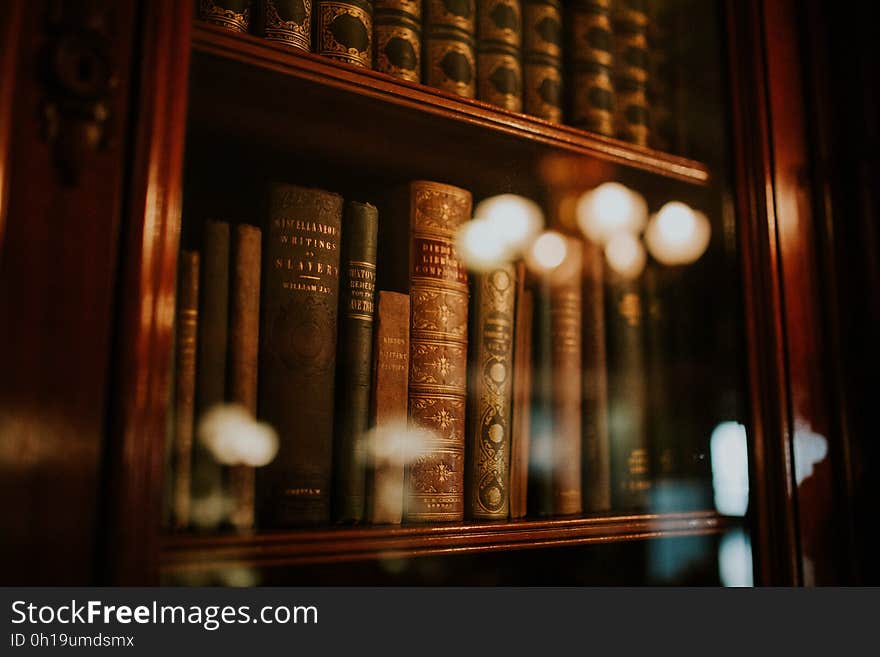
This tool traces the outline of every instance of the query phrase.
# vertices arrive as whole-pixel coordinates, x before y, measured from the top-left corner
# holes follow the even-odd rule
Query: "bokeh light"
[[[647,204],[643,196],[619,183],[609,182],[584,193],[578,200],[576,209],[577,223],[585,236],[596,243],[603,244],[622,231],[637,235],[641,232],[647,219]]]
[[[645,241],[652,256],[658,261],[667,265],[689,264],[697,260],[705,251],[708,246],[711,234],[710,223],[705,215],[678,201],[666,203],[650,220],[645,233]]]

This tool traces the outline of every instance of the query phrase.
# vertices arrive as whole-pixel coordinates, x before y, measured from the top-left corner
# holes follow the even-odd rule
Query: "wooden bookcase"
[[[518,114],[283,47],[193,21],[191,2],[101,2],[79,15],[68,6],[53,23],[50,3],[14,0],[0,9],[5,50],[0,63],[0,261],[4,278],[2,312],[16,309],[20,329],[3,316],[2,362],[15,376],[2,382],[5,452],[4,519],[3,579],[23,583],[178,583],[241,567],[274,573],[266,581],[299,583],[305,570],[319,565],[330,583],[387,581],[336,566],[423,558],[502,558],[510,573],[534,567],[541,555],[571,565],[595,558],[579,550],[606,543],[593,569],[570,582],[636,583],[650,579],[636,570],[613,577],[592,577],[618,559],[623,569],[653,542],[715,536],[743,521],[705,510],[487,523],[278,531],[233,535],[168,535],[161,524],[167,395],[170,380],[177,254],[188,204],[208,202],[211,184],[235,184],[236,168],[261,160],[270,169],[330,171],[341,166],[384,181],[434,177],[484,194],[508,191],[541,196],[537,166],[548,155],[580,156],[587,181],[621,180],[641,189],[672,189],[682,198],[701,198],[715,173],[705,164]],[[820,328],[828,317],[820,301],[816,251],[817,225],[808,184],[790,173],[808,161],[805,89],[793,60],[796,2],[724,1],[741,293],[753,503],[747,522],[754,548],[756,582],[769,585],[845,581],[843,538],[830,528],[848,528],[846,446],[828,391],[831,384],[796,358],[806,353],[830,354]],[[833,464],[818,465],[808,492],[792,474],[792,440],[803,420],[832,441]],[[48,136],[36,110],[54,101],[64,120]],[[77,84],[92,84],[87,97],[107,114],[77,115]],[[461,561],[453,583],[487,582],[462,572],[488,563]],[[48,53],[63,63],[53,78],[36,62]],[[486,583],[538,581],[534,576],[507,576]],[[88,142],[83,125],[103,134],[97,143]],[[12,254],[37,253],[40,265]],[[66,544],[67,559],[58,560],[58,543]],[[64,80],[72,65],[81,78]],[[56,309],[59,294],[72,297]]]

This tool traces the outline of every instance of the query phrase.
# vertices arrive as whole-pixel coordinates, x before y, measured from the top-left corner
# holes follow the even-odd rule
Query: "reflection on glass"
[[[734,516],[745,516],[748,506],[749,489],[748,470],[748,453],[745,426],[735,422],[723,422],[716,427],[712,433],[710,443],[713,488],[716,508],[720,514]]]
[[[753,574],[751,545],[749,537],[745,530],[738,528],[728,531],[722,538],[718,550],[718,563],[721,582],[724,586],[733,587],[753,587]]]

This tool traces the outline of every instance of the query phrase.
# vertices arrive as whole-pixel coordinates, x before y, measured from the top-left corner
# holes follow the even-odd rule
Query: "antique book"
[[[580,241],[569,238],[566,260],[555,273],[551,282],[549,309],[551,358],[552,490],[554,515],[571,515],[582,511],[582,442],[581,411],[582,396],[581,385],[582,344],[582,273]]]
[[[177,529],[186,527],[190,522],[191,477],[194,423],[194,406],[198,317],[199,257],[198,252],[182,251],[178,276],[175,400],[173,458],[172,509],[172,526]]]
[[[466,486],[468,516],[477,519],[507,519],[509,511],[511,426],[513,366],[514,314],[516,298],[516,271],[512,264],[472,276],[473,292],[472,329],[470,333],[469,382],[466,464],[468,471]]]
[[[258,471],[257,482],[259,523],[264,526],[283,526],[325,523],[330,519],[330,488],[332,473],[334,390],[339,278],[340,239],[343,199],[334,193],[280,183],[269,184],[264,237],[261,324],[259,363],[259,414],[279,432],[279,453],[271,463]]]
[[[212,407],[226,402],[226,392],[229,284],[230,228],[227,222],[207,220],[203,228],[200,273],[201,278],[199,310],[200,318],[196,380],[196,419],[197,423]],[[223,488],[223,467],[201,442],[197,441],[194,453],[192,490],[194,498],[204,498],[220,494]]]
[[[269,40],[276,41],[300,50],[307,51],[311,50],[311,36],[312,4],[311,0],[261,0],[257,32]]]
[[[510,485],[510,518],[515,519],[524,517],[527,513],[527,498],[530,434],[532,329],[533,299],[532,291],[524,287],[524,269],[518,268],[516,305],[514,325],[513,376],[513,409],[511,430]]]
[[[522,73],[521,58],[522,36],[522,21],[520,0],[477,0],[477,53],[478,98],[494,105],[517,112],[522,110]]]
[[[647,102],[650,109],[648,117],[649,131],[649,141],[652,148],[664,151],[671,151],[674,131],[673,125],[671,87],[672,83],[671,66],[671,32],[669,3],[664,0],[652,0],[648,5],[647,44],[648,48],[648,71],[646,88]]]
[[[410,348],[410,304],[408,295],[380,289],[378,294],[373,352],[373,371],[371,405],[371,430],[368,451],[369,463],[366,492],[366,521],[377,524],[401,522],[403,511],[404,487],[404,444],[408,411],[408,387]]]
[[[369,419],[376,270],[376,259],[378,216],[376,208],[368,204],[349,201],[345,205],[343,220],[338,340],[337,344],[336,407],[340,411],[336,414],[334,433],[334,462],[333,513],[335,521],[358,522],[363,519],[364,509],[366,458],[365,442]]]
[[[613,81],[613,69],[611,0],[573,0],[568,16],[569,36],[569,57],[568,70],[570,78],[570,124],[604,135],[615,136],[614,116],[616,91]]]
[[[557,0],[522,0],[523,28],[523,109],[525,113],[559,124],[563,118],[562,98],[563,94],[562,54],[563,40],[561,1]]]
[[[476,97],[476,80],[475,39],[476,33],[475,0],[425,0],[424,5],[423,37],[424,41],[423,79],[426,84],[465,97],[472,98]]]
[[[250,21],[252,0],[198,0],[198,19],[238,32],[248,32]]]
[[[374,5],[373,33],[374,49],[374,69],[398,78],[414,82],[421,82],[421,64],[422,0],[375,0]]]
[[[647,38],[647,19],[645,0],[618,0],[614,5],[613,26],[614,60],[615,117],[614,121],[616,136],[627,141],[644,146],[648,145],[649,135],[647,94],[648,57]]]
[[[601,512],[611,510],[610,445],[608,429],[608,409],[604,293],[604,257],[601,247],[589,241],[585,241],[583,255],[583,303],[582,308],[583,392],[582,415],[583,447],[583,494],[584,510],[590,512]]]
[[[646,419],[646,401],[644,347],[644,311],[641,285],[638,279],[628,281],[606,267],[606,303],[609,428],[611,439],[611,466],[612,500],[615,509],[641,509],[646,506],[651,487],[650,460]]]
[[[372,42],[373,31],[372,24],[373,4],[371,0],[316,0],[315,5],[315,52],[321,55],[357,66],[371,68],[373,51]]]
[[[231,285],[229,349],[228,400],[241,405],[255,418],[257,414],[260,290],[262,234],[258,227],[240,223],[234,230]],[[238,529],[247,529],[253,527],[255,520],[255,474],[253,468],[245,465],[234,465],[229,470],[229,490],[232,502],[229,522]]]
[[[471,217],[472,199],[470,192],[454,186],[428,181],[414,181],[389,203],[391,213],[398,212],[397,220],[381,222],[379,255],[381,288],[410,294],[411,309],[409,397],[408,412],[413,444],[407,467],[404,506],[405,519],[412,521],[461,521],[464,513],[464,468],[468,319],[468,276],[454,249],[454,240],[458,228]]]

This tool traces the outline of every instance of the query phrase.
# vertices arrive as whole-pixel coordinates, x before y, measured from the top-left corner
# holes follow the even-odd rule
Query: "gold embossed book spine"
[[[376,0],[374,4],[374,69],[400,79],[415,82],[421,82],[422,14],[422,0]]]
[[[479,99],[509,110],[519,112],[522,108],[522,67],[521,63],[522,27],[521,4],[519,0],[477,0],[478,52],[477,58],[478,94]]]
[[[647,100],[648,57],[647,26],[648,20],[646,11],[645,0],[617,0],[614,6],[613,24],[614,36],[614,82],[616,94],[615,130],[618,137],[626,141],[646,147],[649,141],[649,111]]]
[[[511,448],[509,484],[509,493],[510,518],[515,519],[524,517],[527,512],[527,500],[530,436],[530,420],[532,385],[532,369],[531,364],[532,340],[533,292],[525,286],[525,271],[521,262],[517,269],[517,284],[514,335],[513,369],[513,411],[511,423]]]
[[[317,0],[315,11],[315,52],[326,57],[364,68],[372,68],[373,4],[370,0]]]
[[[259,21],[258,33],[262,34],[266,39],[287,45],[293,48],[304,51],[311,51],[312,0],[262,0]]]
[[[424,27],[423,79],[426,84],[467,98],[476,98],[477,79],[475,49],[476,25],[476,9],[475,0],[425,0],[423,9],[425,14]]]
[[[570,124],[607,136],[615,136],[614,113],[617,96],[613,80],[613,68],[611,0],[574,0],[568,13],[569,31],[569,61],[571,100]]]
[[[326,191],[278,183],[269,185],[264,236],[261,324],[259,363],[259,416],[274,427],[279,437],[279,452],[272,462],[257,473],[258,520],[261,526],[277,527],[328,523],[330,518],[330,489],[332,474],[333,418],[339,280],[340,240],[343,201],[340,196]]]
[[[556,123],[562,122],[563,118],[562,100],[564,87],[562,66],[563,46],[562,8],[559,0],[523,0],[522,6],[523,22],[523,108],[526,113]]]
[[[198,0],[197,9],[197,15],[200,20],[219,26],[232,31],[245,33],[249,30],[252,10],[252,0]]]
[[[469,393],[467,447],[467,509],[469,517],[477,519],[507,519],[509,511],[511,431],[513,365],[514,315],[516,297],[516,273],[513,264],[492,271],[478,274],[473,279],[473,329],[470,341]]]

